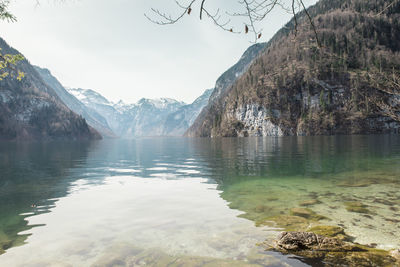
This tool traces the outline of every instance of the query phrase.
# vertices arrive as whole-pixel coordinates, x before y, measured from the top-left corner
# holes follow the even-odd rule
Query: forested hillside
[[[36,70],[44,81],[53,89],[64,104],[70,109],[84,118],[90,126],[100,132],[103,137],[111,138],[115,138],[116,136],[110,128],[105,118],[97,112],[91,108],[87,107],[74,96],[68,92],[60,82],[51,74],[50,70],[34,66]]]
[[[20,81],[10,76],[0,81],[0,140],[38,140],[67,139],[97,139],[101,138],[100,134],[86,123],[85,119],[73,112],[65,106],[51,87],[46,84],[31,64],[26,59],[18,63],[17,68],[25,74],[25,77]],[[4,40],[0,38],[0,47],[4,54],[19,54],[19,52],[9,46]]]
[[[398,133],[400,128],[400,1],[395,1],[389,6],[388,1],[380,0],[373,1],[357,0],[322,0],[308,10],[315,25],[316,35],[305,13],[300,13],[273,37],[266,48],[245,73],[223,94],[215,101],[194,129],[188,132],[188,136],[256,136],[358,134],[387,133]]]

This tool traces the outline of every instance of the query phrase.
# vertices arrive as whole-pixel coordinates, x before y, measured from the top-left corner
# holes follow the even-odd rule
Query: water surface
[[[59,142],[22,144],[0,143],[0,255],[0,266],[50,265],[68,266],[141,265],[164,266],[168,264],[191,266],[306,266],[308,261],[293,256],[265,251],[260,242],[271,243],[279,231],[290,227],[306,229],[315,225],[339,225],[358,242],[364,244],[375,243],[380,249],[400,248],[400,138],[396,136],[342,136],[338,137],[309,137],[210,139],[161,138],[130,140],[110,140],[88,143],[65,143]],[[303,220],[290,225],[285,221],[292,216],[292,208],[307,208],[321,217],[317,220]],[[363,212],[349,210],[349,203],[361,203],[364,208]]]

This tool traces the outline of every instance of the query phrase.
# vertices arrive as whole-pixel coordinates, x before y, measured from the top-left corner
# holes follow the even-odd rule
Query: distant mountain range
[[[134,104],[126,104],[122,101],[115,103],[111,102],[101,95],[93,90],[77,89],[68,89],[69,92],[75,96],[88,107],[96,111],[104,116],[113,131],[120,137],[125,138],[147,136],[161,136],[163,131],[162,130],[163,125],[166,118],[170,113],[174,112],[181,107],[185,105],[185,103],[175,100],[167,98],[153,99],[147,99],[143,98]]]
[[[207,114],[207,110],[212,109],[212,103],[226,92],[226,91],[249,67],[253,61],[265,47],[266,43],[259,43],[252,46],[246,50],[238,62],[220,76],[216,83],[215,88],[207,90],[192,103],[188,104],[169,98],[150,99],[142,98],[136,103],[132,104],[128,104],[121,100],[117,103],[113,103],[97,92],[91,89],[71,88],[65,89],[50,72],[49,70],[35,67],[44,80],[49,84],[68,107],[85,118],[90,125],[95,128],[105,137],[114,137],[129,138],[149,136],[182,136],[191,126],[195,128],[198,127],[195,122],[202,121],[202,114]]]
[[[208,103],[210,97],[214,89],[207,89],[201,96],[196,99],[193,103],[182,106],[176,111],[168,115],[164,123],[163,130],[163,135],[174,136],[182,136],[186,131],[191,126],[202,110]]]
[[[212,89],[207,90],[191,104],[187,104],[170,98],[149,99],[143,98],[133,104],[126,104],[122,100],[117,103],[113,103],[97,92],[90,89],[84,89],[64,88],[58,80],[53,76],[49,70],[35,66],[35,70],[39,73],[41,77],[55,92],[68,108],[85,118],[88,124],[99,131],[104,137],[111,138],[120,137],[125,138],[129,138],[149,136],[182,136],[190,126],[201,111],[203,107],[207,105]]]
[[[153,99],[142,99],[132,105],[124,102],[113,103],[95,91],[86,89],[65,89],[48,70],[33,66],[25,59],[18,67],[27,74],[21,83],[8,77],[0,82],[0,139],[55,139],[59,138],[78,139],[88,139],[99,138],[99,131],[103,137],[115,137],[130,138],[148,136],[187,136],[192,137],[314,135],[400,133],[400,19],[400,3],[396,2],[387,7],[384,0],[367,1],[361,0],[321,0],[307,10],[313,19],[319,35],[310,30],[308,16],[305,12],[301,12],[275,35],[269,42],[252,45],[247,49],[238,62],[219,77],[214,88],[207,90],[191,104],[167,98]],[[0,47],[4,53],[19,53],[0,39]]]
[[[113,103],[94,90],[88,89],[65,88],[51,73],[48,69],[30,65],[26,60],[23,64],[23,69],[27,74],[27,78],[23,82],[9,81],[17,88],[23,88],[32,76],[36,87],[41,87],[57,102],[57,106],[68,111],[71,116],[77,116],[93,135],[99,137],[95,129],[105,138],[129,138],[149,136],[182,136],[196,120],[202,111],[209,104],[210,96],[212,101],[225,92],[228,87],[239,78],[259,52],[264,48],[265,44],[256,44],[249,48],[237,63],[222,75],[218,80],[215,88],[208,89],[192,103],[188,104],[169,98],[149,99],[143,98],[133,104],[127,104],[121,100],[117,103]],[[0,131],[7,132],[11,139],[16,136],[27,136],[25,132],[18,133],[9,129],[14,124],[17,117],[11,117],[0,120]],[[36,121],[46,120],[51,114],[35,112]],[[43,129],[41,132],[50,139],[66,135],[59,132],[45,135]],[[5,102],[9,94],[3,90],[0,94],[1,100]],[[66,121],[60,121],[59,125],[63,125]],[[3,47],[8,48],[3,40]],[[12,50],[13,54],[19,53],[15,50]],[[73,136],[65,138],[78,138]],[[46,135],[54,135],[50,138]],[[66,132],[68,127],[63,128]]]
[[[150,99],[143,98],[134,104],[127,104],[122,101],[115,103],[108,100],[103,96],[93,90],[87,89],[68,89],[68,91],[78,99],[87,107],[95,111],[103,116],[114,133],[120,137],[127,138],[149,136],[182,136],[193,121],[195,116],[200,113],[201,109],[208,103],[208,98],[210,95],[210,90],[208,90],[191,104],[187,104],[170,98]]]

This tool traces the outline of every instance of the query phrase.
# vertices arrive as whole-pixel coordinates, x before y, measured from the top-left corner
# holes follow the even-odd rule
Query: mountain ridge
[[[205,127],[208,122],[208,114],[218,112],[220,108],[217,104],[218,100],[225,94],[228,89],[236,80],[240,78],[243,73],[247,70],[255,58],[260,52],[264,50],[268,43],[259,43],[253,45],[246,49],[246,50],[241,57],[238,62],[231,67],[226,71],[217,79],[216,84],[207,104],[202,110],[190,127],[187,130],[184,134],[186,136],[192,137],[197,135],[196,132],[202,131],[201,129]],[[204,134],[200,134],[199,136],[204,136]]]
[[[181,136],[193,120],[193,116],[196,116],[207,103],[211,91],[209,90],[190,104],[170,98],[164,97],[154,99],[142,98],[135,103],[128,104],[121,100],[116,103],[108,100],[96,91],[90,89],[72,88],[68,88],[68,92],[72,94],[89,108],[93,109],[104,116],[113,131],[119,136],[123,138],[130,138],[148,136]],[[180,119],[177,120],[170,116],[178,116],[179,113]]]
[[[110,128],[107,122],[104,117],[94,110],[86,107],[82,102],[73,95],[69,93],[61,83],[51,74],[50,70],[37,66],[33,66],[40,75],[45,82],[53,89],[62,101],[65,104],[72,110],[86,119],[87,123],[101,133],[103,137],[111,138],[115,138],[116,136]]]
[[[400,3],[397,2],[387,9],[384,0],[379,0],[372,2],[356,0],[322,0],[308,9],[318,32],[316,36],[304,12],[297,14],[298,30],[294,31],[295,23],[293,19],[275,35],[243,75],[238,79],[222,94],[215,99],[211,107],[196,122],[187,133],[187,136],[265,136],[354,134],[398,133],[400,128],[400,94],[398,85],[400,74]],[[322,46],[318,47],[316,37],[318,37]]]
[[[18,71],[24,72],[25,76],[21,81],[9,76],[0,81],[0,139],[5,140],[52,140],[59,139],[76,140],[101,139],[101,135],[93,128],[88,125],[85,119],[72,111],[64,104],[53,89],[45,83],[39,74],[28,60],[24,59],[17,64]],[[8,45],[1,37],[0,40],[0,47],[5,54],[20,54],[17,50]]]

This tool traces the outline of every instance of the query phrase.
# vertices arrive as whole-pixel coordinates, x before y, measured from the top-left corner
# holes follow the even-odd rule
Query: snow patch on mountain
[[[181,136],[194,120],[201,110],[207,103],[211,91],[207,90],[207,95],[198,98],[191,104],[187,104],[181,101],[169,98],[159,98],[153,99],[143,98],[135,103],[127,103],[122,100],[115,103],[108,100],[103,96],[93,90],[87,89],[70,89],[67,90],[87,106],[95,110],[99,113],[106,119],[108,124],[117,135],[124,138],[130,138],[144,136]],[[171,121],[171,115],[173,116]]]

